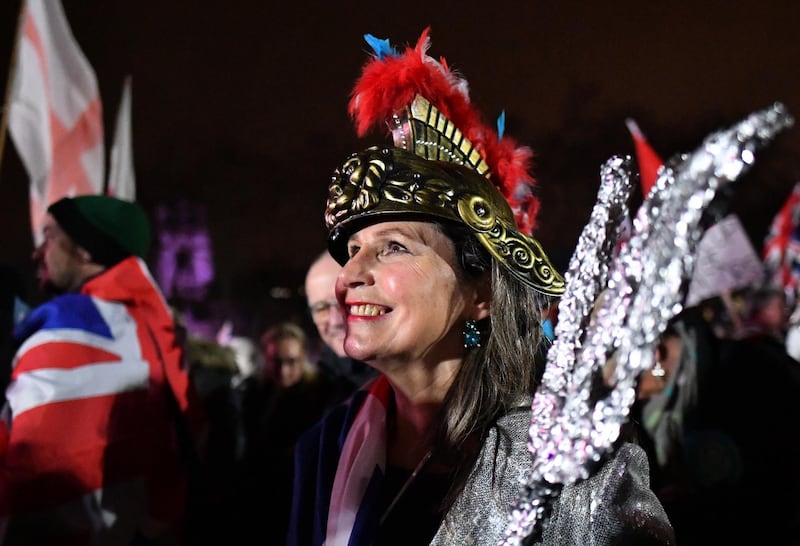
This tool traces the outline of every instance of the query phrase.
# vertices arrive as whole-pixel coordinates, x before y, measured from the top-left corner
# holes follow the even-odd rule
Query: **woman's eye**
[[[360,247],[353,245],[351,245],[348,249],[348,258],[351,258],[359,251]]]
[[[402,244],[392,241],[393,242],[389,242],[386,246],[386,252],[388,253],[392,253],[403,252],[407,249]]]

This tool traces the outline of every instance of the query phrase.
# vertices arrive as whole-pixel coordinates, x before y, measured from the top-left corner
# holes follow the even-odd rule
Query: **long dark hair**
[[[490,275],[491,295],[490,317],[480,322],[481,346],[468,351],[443,403],[440,427],[437,433],[437,448],[455,468],[456,477],[445,501],[448,506],[460,492],[477,457],[484,438],[495,421],[511,409],[529,401],[542,371],[536,368],[542,361],[542,314],[548,302],[548,298],[521,282],[488,253],[467,227],[455,224],[439,224],[440,228],[454,243],[464,278],[476,280],[485,275]]]

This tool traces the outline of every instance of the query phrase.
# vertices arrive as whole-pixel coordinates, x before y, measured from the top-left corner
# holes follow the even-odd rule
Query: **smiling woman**
[[[476,280],[462,281],[458,272],[457,261],[452,243],[433,224],[425,222],[386,222],[363,228],[352,236],[348,245],[349,257],[337,282],[337,295],[345,303],[347,323],[345,350],[354,358],[371,362],[380,370],[412,382],[420,375],[445,373],[444,381],[432,380],[432,384],[449,384],[453,370],[431,364],[449,360],[460,360],[464,349],[460,328],[467,319],[475,321],[485,318],[487,304],[479,298]]]
[[[539,206],[527,168],[531,152],[482,124],[466,97],[466,83],[428,55],[427,30],[414,47],[399,55],[387,42],[366,36],[377,56],[365,66],[350,103],[360,131],[388,120],[395,146],[371,147],[348,158],[333,174],[325,216],[331,255],[343,265],[336,284],[336,297],[345,310],[347,330],[343,347],[350,356],[366,361],[382,374],[305,434],[297,444],[296,473],[289,545],[460,544],[497,545],[502,538],[510,509],[532,461],[527,446],[531,417],[531,397],[538,384],[546,343],[542,328],[543,311],[566,286],[539,243],[529,235]],[[646,456],[638,446],[625,443],[583,484],[565,487],[541,539],[544,544],[669,544],[675,541],[665,513],[649,486]]]

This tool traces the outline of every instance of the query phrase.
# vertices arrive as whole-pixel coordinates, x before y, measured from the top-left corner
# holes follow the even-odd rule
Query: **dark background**
[[[662,158],[694,149],[704,136],[778,100],[800,116],[800,4],[794,1],[623,1],[607,2],[484,1],[379,3],[229,0],[225,2],[169,1],[63,0],[71,29],[97,74],[103,106],[108,151],[124,76],[133,75],[133,140],[138,199],[152,215],[157,205],[184,196],[207,208],[218,279],[213,297],[232,302],[259,328],[282,311],[273,305],[277,294],[298,304],[304,269],[324,245],[323,211],[330,172],[347,154],[370,144],[388,142],[382,134],[358,141],[346,112],[349,91],[368,55],[363,33],[390,39],[394,45],[414,44],[425,26],[432,26],[432,57],[442,56],[470,82],[472,100],[490,121],[506,110],[506,133],[536,151],[535,173],[543,206],[536,235],[558,264],[565,264],[594,202],[600,164],[612,155],[634,153],[623,119],[634,116]],[[739,183],[734,206],[758,251],[772,218],[800,176],[800,135],[795,127],[758,155],[756,167]],[[0,262],[27,265],[32,247],[28,216],[28,179],[8,138],[0,167],[2,218]],[[6,83],[19,1],[0,1],[0,78]]]

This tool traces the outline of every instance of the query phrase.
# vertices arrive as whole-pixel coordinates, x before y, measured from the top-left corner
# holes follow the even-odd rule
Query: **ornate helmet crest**
[[[466,225],[493,257],[523,282],[545,294],[560,295],[564,289],[564,279],[555,269],[538,242],[528,234],[534,228],[539,202],[532,192],[534,181],[528,172],[532,151],[503,136],[502,115],[497,131],[485,125],[469,101],[466,81],[451,71],[444,59],[437,61],[427,55],[430,29],[425,29],[414,49],[410,47],[401,55],[385,40],[364,36],[376,53],[365,65],[353,91],[349,109],[361,137],[372,127],[385,124],[393,139],[394,146],[374,147],[352,155],[336,170],[330,184],[325,220],[329,233],[329,248],[333,257],[342,263],[347,259],[346,245],[349,235],[363,226],[393,217],[441,219]]]

